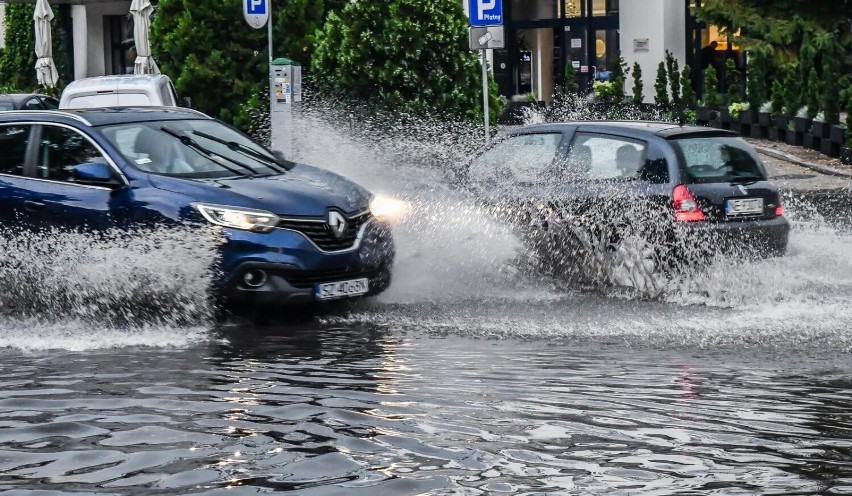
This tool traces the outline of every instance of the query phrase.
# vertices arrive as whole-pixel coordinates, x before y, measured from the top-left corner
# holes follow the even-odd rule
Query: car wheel
[[[663,266],[659,254],[653,245],[643,238],[636,235],[626,235],[615,243],[609,244],[603,257],[602,269],[609,284],[619,287],[633,288],[642,295],[655,297],[662,293],[665,281]]]

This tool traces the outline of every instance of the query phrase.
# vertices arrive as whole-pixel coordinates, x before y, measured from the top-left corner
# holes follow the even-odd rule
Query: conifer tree
[[[681,87],[680,80],[681,76],[677,59],[673,55],[673,54],[666,49],[666,58],[667,76],[669,81],[671,102],[674,105],[679,105],[681,102]]]
[[[704,79],[704,105],[712,107],[713,106],[719,105],[718,84],[718,79],[716,71],[713,65],[711,65],[705,70]]]
[[[644,84],[642,78],[642,71],[639,63],[635,62],[632,70],[633,80],[632,95],[633,104],[637,106],[641,105],[644,101]]]
[[[763,58],[758,54],[754,54],[750,59],[746,68],[747,80],[747,99],[751,109],[757,112],[766,100],[765,89],[765,74],[763,70]]]
[[[811,67],[810,72],[810,76],[806,92],[807,116],[812,119],[816,118],[820,111],[821,87],[820,81],[818,78],[818,74],[815,67]]]
[[[664,62],[659,62],[656,81],[654,86],[656,91],[655,98],[655,104],[662,109],[667,109],[670,103],[668,93],[668,84],[666,66]]]
[[[688,64],[683,67],[681,74],[681,78],[680,85],[682,89],[681,103],[690,108],[694,108],[697,104],[695,91],[693,87],[693,83],[691,73],[691,68]]]
[[[725,80],[726,82],[727,104],[729,104],[741,101],[741,83],[740,72],[737,68],[733,59],[728,59],[726,62],[726,76]]]

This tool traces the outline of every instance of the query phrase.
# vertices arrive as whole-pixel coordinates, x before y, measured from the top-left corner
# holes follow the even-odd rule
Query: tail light
[[[776,217],[780,217],[783,216],[783,207],[779,200],[775,210],[775,215]]]
[[[676,221],[687,222],[701,221],[705,220],[705,215],[695,198],[685,185],[678,185],[674,190],[672,196],[675,213]]]

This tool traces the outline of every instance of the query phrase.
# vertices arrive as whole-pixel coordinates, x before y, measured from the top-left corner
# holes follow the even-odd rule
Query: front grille
[[[325,219],[319,218],[286,218],[279,221],[277,227],[302,233],[321,249],[325,251],[337,251],[352,248],[363,225],[373,217],[368,211],[354,216],[344,216],[347,226],[341,237],[335,237]]]
[[[289,270],[275,272],[284,278],[291,285],[297,288],[312,288],[315,284],[342,281],[361,278],[365,277],[372,278],[377,275],[377,271],[352,270],[345,268],[320,271],[311,271]]]

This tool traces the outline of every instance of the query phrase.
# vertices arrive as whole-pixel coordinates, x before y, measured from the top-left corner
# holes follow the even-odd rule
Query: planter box
[[[766,128],[772,127],[773,121],[771,114],[766,112],[760,112],[758,115],[758,124]]]
[[[753,110],[749,109],[747,110],[742,110],[740,114],[740,122],[744,124],[752,124],[757,122],[757,112]]]
[[[738,134],[742,134],[742,129],[744,125],[737,121],[733,121],[731,122],[730,122],[727,129],[728,129]]]
[[[841,162],[848,165],[852,165],[852,149],[851,149],[844,146],[840,148],[840,158]]]
[[[819,151],[820,149],[821,139],[815,136],[811,133],[804,133],[802,146],[808,149]]]
[[[752,124],[750,127],[750,137],[758,139],[765,139],[769,138],[770,133],[768,127],[758,124]]]
[[[808,118],[794,117],[795,129],[796,133],[806,133],[810,132],[811,126],[813,121]]]
[[[786,132],[787,132],[786,128],[770,127],[768,131],[769,132],[768,137],[771,140],[777,142],[786,142]]]
[[[838,145],[844,144],[845,140],[846,129],[844,126],[836,125],[831,125],[829,140]]]
[[[711,107],[698,107],[696,111],[697,116],[696,118],[699,123],[707,123],[713,120],[711,114],[713,110]]]
[[[795,131],[787,130],[786,133],[786,143],[790,145],[797,146],[802,146],[804,141],[803,134]]]
[[[833,158],[839,157],[840,153],[840,148],[839,144],[834,143],[828,139],[822,139],[821,141],[820,150],[823,154]]]
[[[819,121],[812,121],[811,132],[816,138],[823,138],[828,136],[828,130],[829,126],[824,123],[825,122]]]

